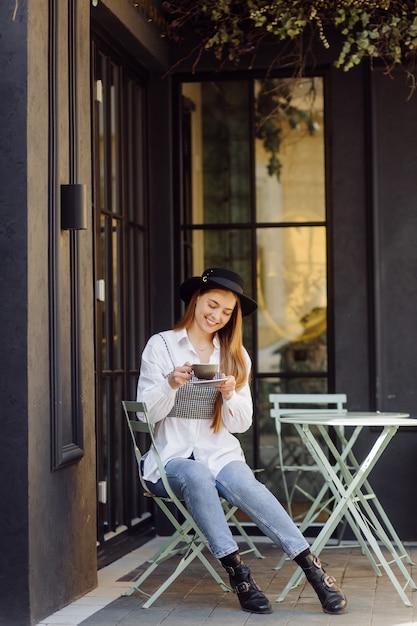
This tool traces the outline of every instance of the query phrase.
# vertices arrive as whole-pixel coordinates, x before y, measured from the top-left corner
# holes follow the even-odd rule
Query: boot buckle
[[[313,563],[318,569],[322,569],[322,567],[320,559],[315,555],[313,555]]]
[[[336,580],[334,577],[330,576],[326,573],[323,577],[323,583],[330,589],[332,589],[333,588],[336,581]]]
[[[233,592],[237,594],[246,593],[250,590],[250,584],[247,582],[246,581],[242,581],[242,582],[236,584],[233,589]]]

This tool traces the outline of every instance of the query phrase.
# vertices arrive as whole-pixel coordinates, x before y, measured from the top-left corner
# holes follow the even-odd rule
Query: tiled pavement
[[[197,559],[191,565],[149,609],[141,609],[144,597],[137,592],[128,597],[120,595],[128,589],[140,566],[155,550],[162,541],[159,537],[144,545],[99,572],[99,584],[97,589],[41,622],[36,626],[210,626],[267,626],[271,624],[282,626],[304,626],[311,624],[349,626],[393,626],[417,624],[417,592],[405,591],[413,606],[408,608],[402,601],[385,572],[380,578],[376,576],[367,559],[356,546],[324,550],[321,554],[321,559],[329,573],[336,577],[342,585],[348,599],[348,610],[344,615],[332,616],[324,614],[317,598],[309,585],[303,585],[291,591],[282,603],[274,602],[288,580],[295,566],[288,561],[279,572],[273,569],[282,553],[268,540],[258,538],[258,544],[266,559],[260,560],[248,554],[244,561],[249,565],[258,584],[268,596],[273,604],[274,612],[269,615],[255,615],[241,611],[235,594],[222,592]],[[167,561],[146,582],[147,590],[152,590],[172,569]],[[413,560],[417,562],[417,544],[406,546]],[[417,581],[417,565],[409,566],[415,581]],[[218,564],[218,571],[223,575],[223,569]]]

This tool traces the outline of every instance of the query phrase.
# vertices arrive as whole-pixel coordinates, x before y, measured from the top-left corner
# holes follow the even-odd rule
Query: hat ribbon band
[[[240,285],[234,282],[224,278],[219,277],[215,277],[203,276],[201,281],[205,282],[210,281],[221,285],[227,289],[238,293],[243,295],[243,290]]]

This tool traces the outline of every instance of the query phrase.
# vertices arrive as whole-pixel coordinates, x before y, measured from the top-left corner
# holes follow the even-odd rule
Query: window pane
[[[208,267],[227,267],[243,275],[245,281],[245,285],[249,290],[251,282],[248,273],[250,266],[251,240],[249,230],[238,230],[234,229],[218,230],[212,230],[192,231],[192,264],[193,272],[198,274]]]
[[[252,255],[251,234],[250,230],[225,229],[227,230],[213,230],[195,231],[191,232],[192,242],[190,259],[185,265],[185,276],[200,275],[208,267],[226,267],[240,274],[244,280],[245,292],[248,296],[253,297],[252,288]],[[244,344],[251,356],[253,343],[251,323],[245,319],[243,332]]]
[[[132,398],[136,396],[137,371],[139,364],[140,351],[144,343],[147,336],[148,320],[146,313],[147,294],[146,271],[146,233],[138,228],[132,227],[129,230],[128,247],[128,266],[129,270],[127,278],[128,282],[128,301],[130,305],[127,307],[128,325],[128,339],[126,343],[128,368],[134,373],[131,379],[132,384],[129,390]]]
[[[97,276],[104,280],[106,286],[111,285],[111,264],[109,261],[111,254],[111,221],[108,216],[100,213],[100,234],[98,240],[98,248],[100,252],[97,256],[98,260]],[[103,370],[110,370],[112,361],[112,349],[113,345],[112,338],[112,323],[109,308],[107,304],[109,300],[109,294],[107,294],[107,301],[98,303],[98,313],[101,317],[101,365]]]
[[[123,355],[122,351],[123,345],[124,322],[123,315],[123,278],[122,274],[123,270],[122,245],[122,238],[123,234],[121,221],[112,219],[112,252],[113,258],[112,273],[113,317],[113,358],[112,369],[119,370],[123,368]]]
[[[205,83],[187,83],[183,85],[183,93],[186,98],[191,115],[192,170],[190,176],[192,187],[192,223],[197,224],[249,222],[251,217],[250,138],[250,83],[246,81],[212,81]]]
[[[258,366],[260,372],[325,372],[327,368],[327,326],[326,317],[327,303],[326,270],[326,234],[325,227],[299,227],[257,229],[258,265],[258,301],[259,305],[258,320]]]
[[[324,154],[324,128],[323,79],[316,77],[301,80],[293,79],[271,79],[255,82],[255,101],[256,139],[255,143],[257,218],[258,222],[301,222],[324,221],[325,217]]]
[[[118,95],[120,90],[119,77],[120,70],[117,66],[112,64],[111,69],[111,77],[112,83],[110,87],[110,102],[109,100],[110,110],[111,138],[111,208],[113,212],[120,213],[120,206],[119,202],[120,194],[120,163],[121,153],[119,119],[120,121],[120,115]]]
[[[126,138],[128,153],[128,157],[126,166],[128,170],[128,196],[127,203],[129,220],[133,221],[140,224],[144,224],[145,220],[145,183],[144,179],[145,165],[144,151],[145,143],[145,137],[143,129],[143,88],[131,79],[128,84],[127,109],[129,133]]]
[[[103,91],[106,86],[105,60],[101,54],[97,55],[96,70],[96,76],[95,91],[96,89],[94,104],[96,110],[95,145],[95,160],[96,195],[95,202],[98,208],[102,209],[105,205],[105,137],[104,128],[105,124],[104,117],[104,112]]]
[[[285,504],[283,482],[281,472],[276,469],[279,462],[278,451],[278,442],[275,421],[270,415],[271,404],[269,400],[269,393],[287,393],[296,392],[295,388],[291,385],[297,381],[292,380],[289,388],[286,380],[262,379],[259,383],[260,452],[260,466],[265,470],[259,474],[259,479]],[[304,444],[299,437],[293,426],[288,424],[281,424],[281,432],[283,444],[284,461],[290,465],[313,465],[313,460]],[[287,472],[287,481],[290,489],[296,477],[299,487],[303,488],[312,498],[317,495],[323,483],[322,473],[309,472],[300,477],[296,473]],[[311,502],[297,489],[294,493],[294,506],[293,513],[297,515],[306,511]],[[298,389],[299,393],[314,391]],[[305,381],[298,379],[301,385]]]

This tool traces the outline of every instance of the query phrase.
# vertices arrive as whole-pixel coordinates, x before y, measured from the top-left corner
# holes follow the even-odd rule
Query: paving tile
[[[323,613],[320,604],[311,588],[305,581],[298,587],[290,590],[283,602],[275,602],[295,569],[295,564],[287,561],[280,570],[273,570],[280,557],[280,551],[267,540],[259,540],[260,549],[266,558],[261,560],[248,553],[244,558],[258,584],[269,598],[273,607],[273,613],[269,615],[255,615],[241,611],[237,597],[233,594],[222,591],[198,560],[194,561],[149,609],[141,608],[146,598],[136,590],[132,596],[121,595],[129,588],[131,579],[144,569],[142,565],[159,544],[157,539],[146,545],[146,550],[138,549],[112,566],[99,573],[99,587],[72,605],[41,622],[36,626],[177,626],[278,626],[311,626],[410,626],[417,623],[415,606],[407,607],[402,601],[385,572],[378,578],[367,559],[356,546],[324,550],[320,556],[326,570],[340,582],[348,598],[348,611],[344,615],[330,616]],[[152,592],[164,581],[173,568],[173,563],[165,562],[143,583],[147,591]],[[207,554],[210,561],[227,584],[227,577],[217,561]],[[413,560],[417,562],[417,545],[411,543],[407,548]],[[416,581],[417,565],[406,565]],[[416,605],[417,595],[410,592],[406,594]],[[83,609],[87,612],[81,617]]]

